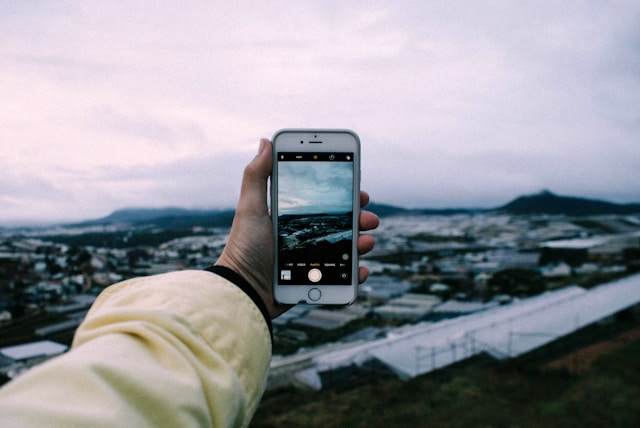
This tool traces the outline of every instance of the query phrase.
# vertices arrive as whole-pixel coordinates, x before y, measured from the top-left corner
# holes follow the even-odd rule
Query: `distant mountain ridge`
[[[416,214],[417,215],[447,215],[476,212],[491,211],[486,209],[476,208],[443,208],[439,209],[423,208],[406,208],[387,204],[372,202],[366,207],[366,209],[375,213],[381,217],[386,217],[396,215]]]
[[[459,209],[454,208],[444,209],[411,209],[385,204],[372,203],[366,208],[377,213],[381,217],[405,214],[447,215],[464,213],[485,212],[502,212],[514,215],[533,215],[537,214],[581,216],[615,214],[622,215],[640,213],[640,203],[626,204],[619,204],[601,200],[569,196],[561,196],[547,190],[543,190],[539,193],[517,197],[505,205],[493,208]]]
[[[562,214],[572,216],[581,216],[596,215],[617,214],[621,215],[628,214],[640,213],[640,204],[618,204],[606,201],[593,199],[557,195],[547,190],[545,190],[537,194],[521,196],[496,210],[501,211],[516,215],[533,214]]]
[[[95,221],[104,222],[129,222],[146,221],[161,218],[177,216],[193,215],[199,211],[197,211],[175,207],[169,207],[167,208],[160,208],[156,209],[152,208],[130,208],[117,210],[105,217]]]
[[[196,226],[230,227],[235,211],[231,209],[212,210],[196,209],[190,209],[174,207],[166,208],[129,208],[117,210],[105,217],[80,223],[74,224],[74,226],[81,226],[100,225],[118,223],[122,223],[141,224],[152,223],[160,227],[172,227],[170,228],[182,227],[186,228]]]
[[[491,212],[501,212],[514,215],[532,215],[539,214],[579,216],[614,214],[624,215],[640,213],[640,203],[630,204],[618,204],[607,201],[569,196],[561,196],[545,190],[536,194],[519,196],[503,206],[492,208],[456,208],[434,209],[425,208],[413,209],[387,204],[372,202],[366,208],[381,217],[410,214],[423,215],[448,215],[466,213]],[[96,225],[116,223],[130,223],[135,224],[152,223],[162,227],[187,227],[199,225],[204,226],[230,227],[235,211],[231,209],[211,210],[197,210],[173,207],[168,208],[132,208],[118,210],[107,216],[99,219],[83,222],[75,225]]]

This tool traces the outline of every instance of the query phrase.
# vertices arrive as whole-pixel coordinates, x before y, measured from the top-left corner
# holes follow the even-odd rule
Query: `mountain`
[[[199,226],[230,227],[235,211],[230,209],[222,210],[195,210],[170,207],[168,208],[131,208],[118,210],[105,217],[76,224],[73,226],[82,226],[99,225],[117,223],[125,223],[138,224],[151,223],[159,227],[172,228],[177,228]]]
[[[366,210],[374,212],[380,217],[386,217],[396,215],[408,214],[425,215],[449,215],[482,211],[485,211],[481,209],[451,208],[434,209],[428,208],[412,208],[412,209],[374,202],[370,202],[366,207]]]
[[[539,193],[531,195],[521,196],[515,199],[503,206],[494,210],[517,215],[534,214],[561,214],[573,216],[604,215],[607,214],[617,214],[621,215],[628,214],[640,213],[640,204],[618,204],[605,201],[592,199],[557,195],[547,190],[545,190]]]
[[[640,204],[618,204],[610,202],[585,198],[558,195],[546,190],[536,194],[521,196],[500,207],[488,209],[470,209],[456,208],[434,209],[425,208],[417,209],[411,209],[382,203],[372,202],[365,208],[381,217],[412,214],[419,215],[448,215],[466,213],[489,212],[502,212],[515,215],[540,214],[580,216],[611,214],[623,215],[640,213]],[[178,228],[197,226],[222,227],[230,227],[235,211],[231,209],[215,210],[195,210],[171,207],[158,209],[148,208],[133,208],[118,210],[107,216],[99,219],[83,222],[73,226],[82,226],[99,225],[115,223],[126,223],[139,224],[150,223],[159,227]]]
[[[536,194],[519,196],[503,206],[487,209],[459,209],[455,208],[443,209],[409,209],[386,204],[370,203],[366,209],[374,212],[381,217],[405,214],[440,215],[446,215],[483,212],[502,212],[514,215],[524,215],[539,214],[581,216],[615,214],[619,215],[640,214],[640,204],[618,204],[601,200],[568,196],[561,196],[545,190]]]
[[[129,223],[146,222],[154,219],[172,217],[189,215],[193,215],[194,211],[181,208],[168,207],[170,208],[160,208],[156,209],[150,208],[130,208],[118,210],[103,218],[93,221],[100,223],[115,223],[120,222]]]
[[[382,217],[395,215],[402,214],[409,212],[409,210],[405,208],[391,205],[373,202],[370,202],[365,209],[372,212],[376,213],[378,216]]]

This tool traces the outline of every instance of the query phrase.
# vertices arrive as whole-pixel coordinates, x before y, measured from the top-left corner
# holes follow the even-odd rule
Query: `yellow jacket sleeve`
[[[76,334],[71,351],[31,370],[0,389],[0,426],[15,427],[209,427],[247,426],[264,391],[271,354],[271,341],[268,327],[259,309],[241,289],[222,277],[206,271],[183,271],[129,280],[109,287],[98,297]]]

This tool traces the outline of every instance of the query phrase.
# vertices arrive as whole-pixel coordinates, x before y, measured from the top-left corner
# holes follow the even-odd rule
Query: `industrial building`
[[[340,373],[351,373],[372,363],[382,365],[402,379],[407,379],[422,375],[482,353],[488,354],[497,359],[515,358],[522,355],[640,303],[640,274],[635,274],[588,290],[577,286],[571,286],[532,297],[514,301],[507,305],[499,305],[468,315],[433,323],[418,324],[400,332],[391,332],[384,338],[372,341],[358,342],[322,353],[314,353],[305,358],[305,354],[296,354],[290,358],[297,363],[289,374],[295,384],[314,389],[322,389],[330,378],[334,382],[339,382]],[[279,375],[286,371],[287,358],[282,358],[277,361]]]

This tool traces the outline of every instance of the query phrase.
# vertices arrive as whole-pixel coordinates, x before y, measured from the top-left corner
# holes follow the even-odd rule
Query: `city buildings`
[[[575,217],[538,215],[522,216],[483,212],[447,215],[404,214],[382,218],[379,229],[373,232],[377,241],[375,250],[360,261],[371,270],[370,280],[360,286],[357,303],[347,308],[324,308],[298,306],[274,321],[275,335],[274,353],[288,354],[326,342],[341,343],[344,337],[358,337],[365,342],[390,334],[389,329],[404,328],[412,323],[435,322],[481,312],[573,284],[587,288],[640,270],[640,215]],[[120,224],[99,226],[0,231],[0,349],[47,340],[68,346],[75,330],[98,293],[111,284],[134,276],[147,275],[181,269],[201,269],[213,262],[223,249],[229,228],[198,227],[169,231],[155,226]]]

